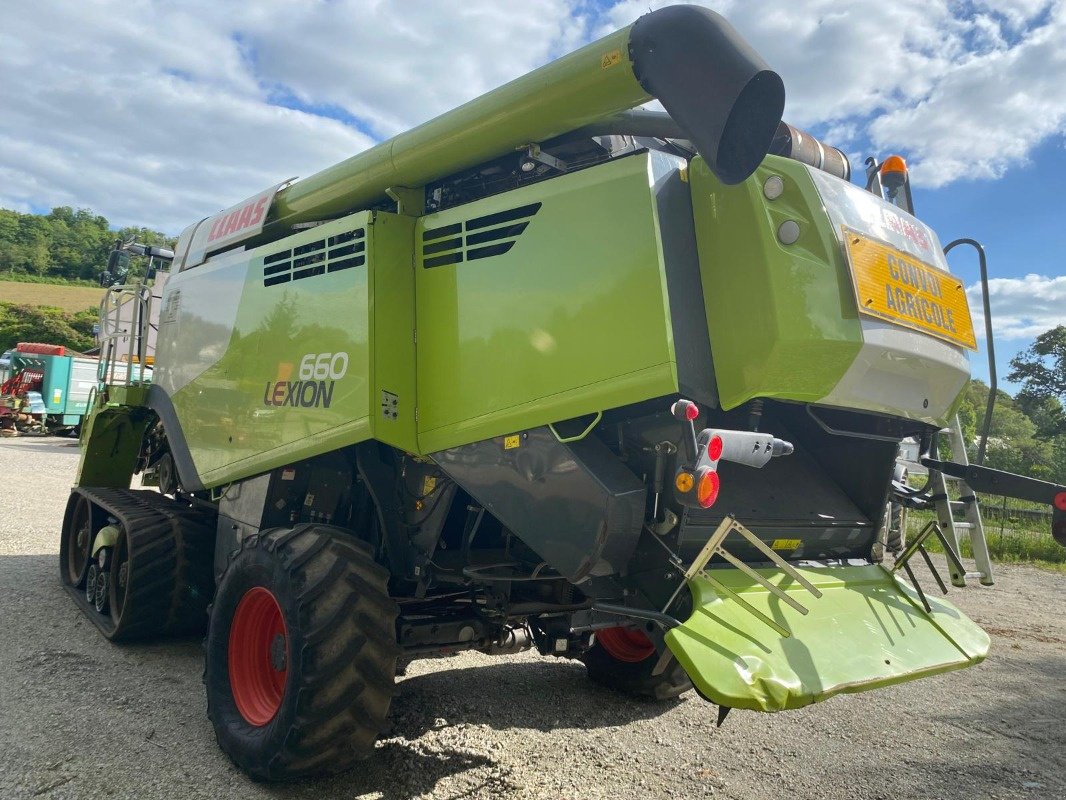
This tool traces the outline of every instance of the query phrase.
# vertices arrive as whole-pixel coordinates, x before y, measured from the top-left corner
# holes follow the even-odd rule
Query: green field
[[[56,285],[50,284],[0,281],[0,302],[8,302],[28,305],[57,307],[68,312],[76,312],[98,307],[103,295],[103,289],[93,287]]]

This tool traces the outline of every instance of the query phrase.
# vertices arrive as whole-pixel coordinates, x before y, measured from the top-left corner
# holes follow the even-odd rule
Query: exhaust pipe
[[[709,9],[691,6],[672,6],[639,18],[632,28],[629,45],[633,71],[640,84],[661,103],[720,180],[726,184],[739,184],[754,172],[766,154],[781,119],[785,97],[783,82],[725,19]]]
[[[794,159],[845,180],[851,180],[851,165],[846,155],[840,150],[817,139],[809,134],[782,121],[769,148],[769,153]]]

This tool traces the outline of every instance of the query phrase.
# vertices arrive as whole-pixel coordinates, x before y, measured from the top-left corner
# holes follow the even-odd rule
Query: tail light
[[[697,501],[700,507],[705,509],[713,506],[718,496],[720,488],[720,480],[717,472],[707,467],[703,467],[699,472],[699,479],[697,483],[696,496]]]

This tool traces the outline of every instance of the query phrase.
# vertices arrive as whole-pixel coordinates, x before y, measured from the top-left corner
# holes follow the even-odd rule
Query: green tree
[[[1030,475],[1066,484],[1066,413],[1063,408],[1066,398],[1066,325],[1060,325],[1039,335],[1031,345],[1011,360],[1008,380],[1022,383],[1023,387],[1016,397],[1016,405],[1034,424],[1039,453],[1028,453],[1035,461]]]
[[[1066,414],[1061,403],[1056,396],[1036,396],[1023,389],[1015,397],[1015,405],[1033,421],[1036,426],[1036,438],[1047,440],[1066,434]]]
[[[1060,325],[1039,335],[1031,345],[1012,359],[1010,363],[1012,370],[1007,377],[1010,381],[1023,383],[1023,392],[1034,398],[1053,397],[1066,403],[1066,325]]]
[[[116,239],[134,239],[142,243],[173,247],[175,241],[164,234],[141,227],[129,227],[112,231],[107,219],[89,210],[61,206],[52,209],[48,215],[25,214],[0,208],[0,272],[11,273],[17,279],[19,275],[62,280],[96,280],[105,267],[109,253]],[[137,259],[132,274],[142,274],[144,265]]]
[[[18,342],[39,342],[62,345],[82,353],[96,345],[92,330],[97,320],[96,309],[70,314],[54,307],[24,305],[0,302],[0,352],[14,348]]]

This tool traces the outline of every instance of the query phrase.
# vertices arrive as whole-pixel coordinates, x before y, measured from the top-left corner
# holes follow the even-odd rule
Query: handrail
[[[151,288],[142,281],[136,284],[116,285],[108,288],[100,304],[100,360],[97,372],[98,385],[115,384],[116,365],[120,359],[116,357],[120,340],[124,339],[129,343],[125,358],[126,368],[123,381],[126,386],[133,382],[133,365],[138,364],[138,382],[143,382],[146,364],[147,330],[150,318]],[[128,329],[122,327],[122,312],[128,303],[136,303]]]
[[[978,252],[982,292],[987,353],[989,368],[989,382],[990,386],[977,454],[975,460],[978,465],[983,464],[986,446],[992,418],[997,390],[997,380],[987,272],[986,254],[982,244],[971,238],[960,238],[949,243],[943,250],[945,256],[954,248],[961,244],[969,244]]]

